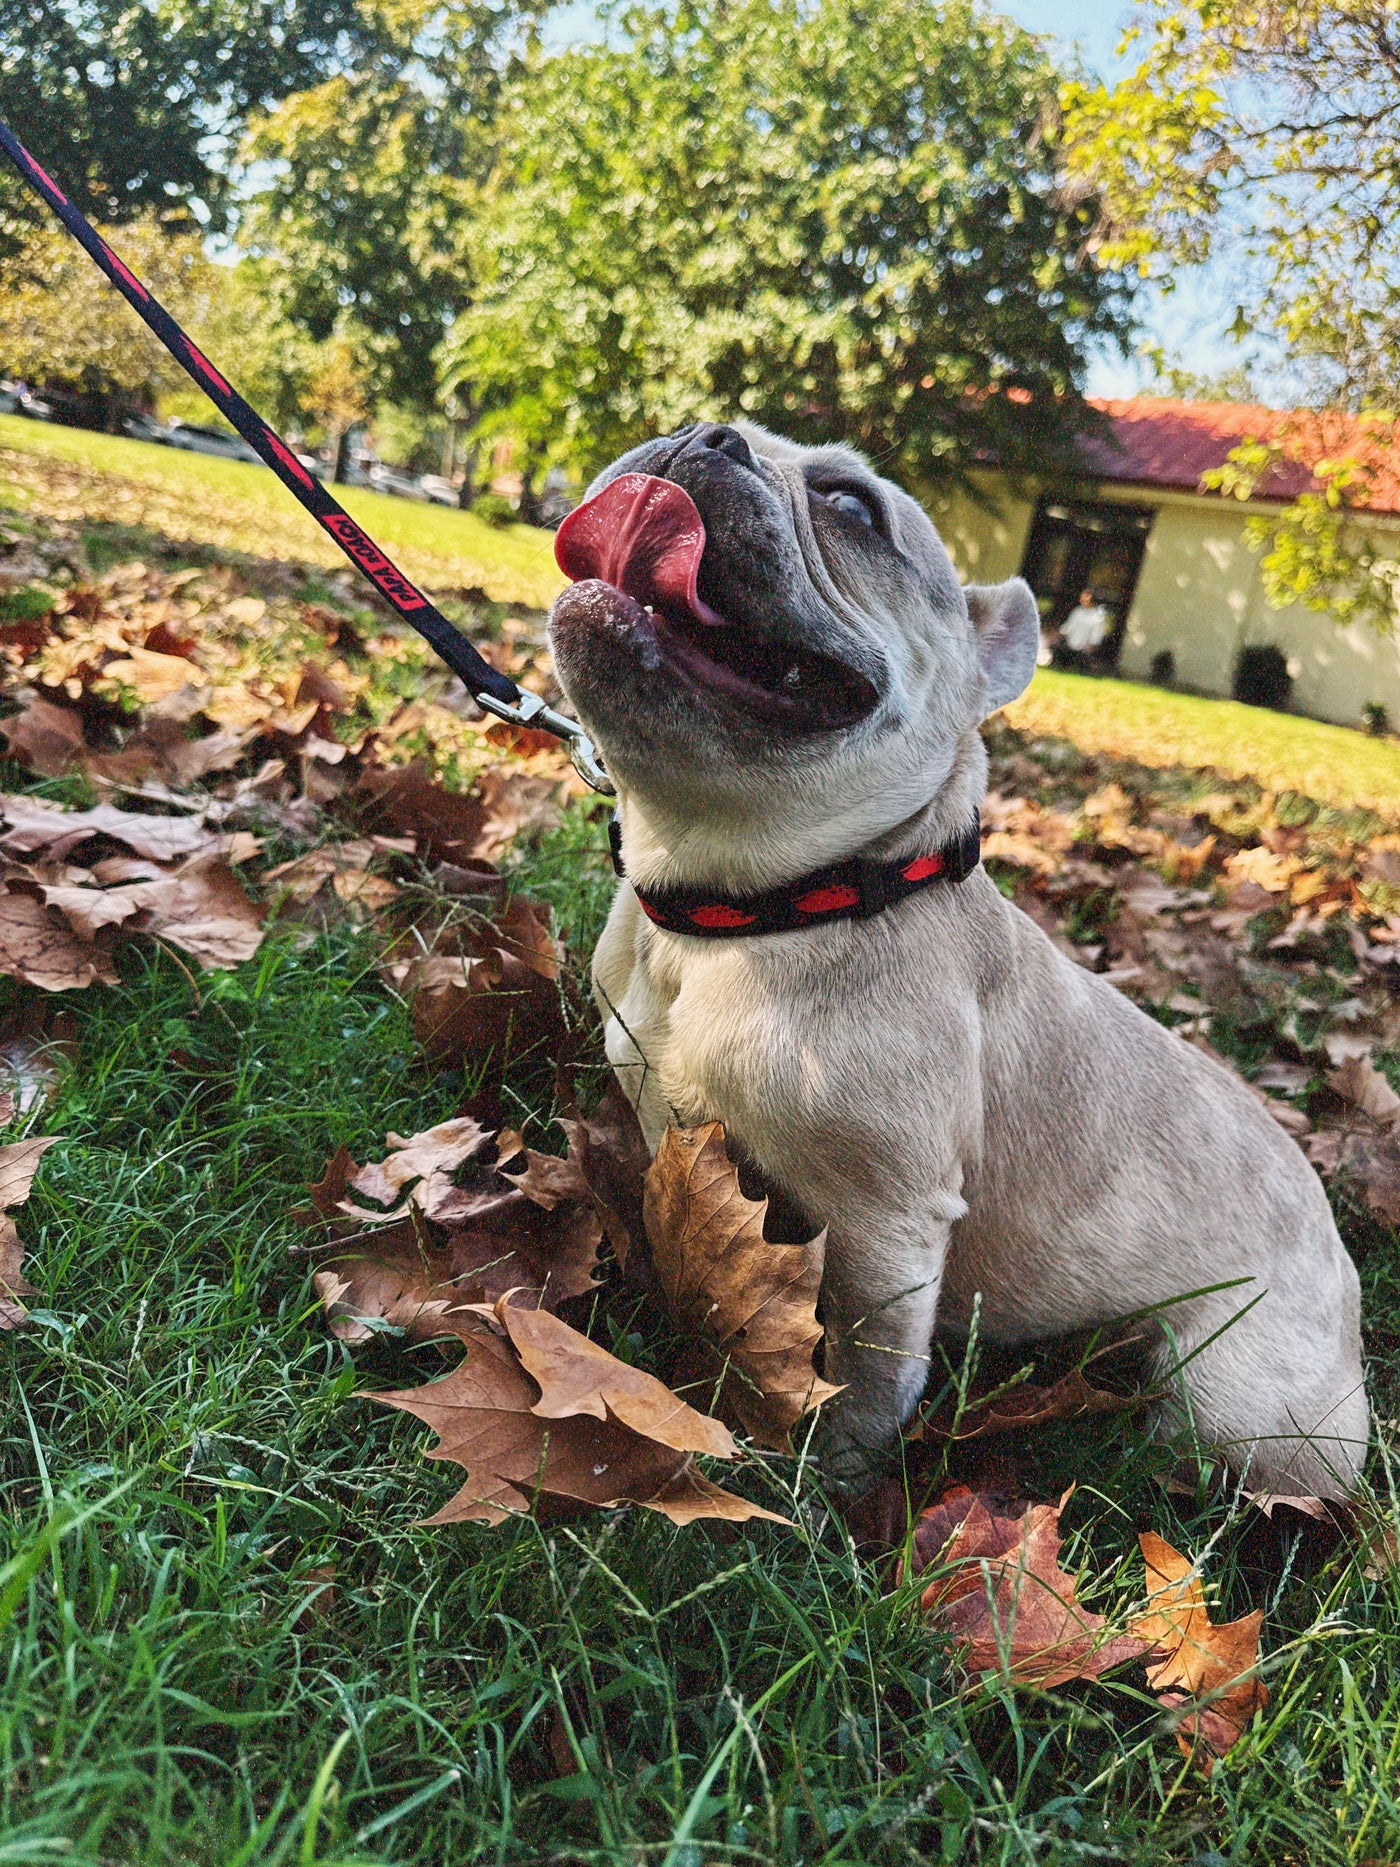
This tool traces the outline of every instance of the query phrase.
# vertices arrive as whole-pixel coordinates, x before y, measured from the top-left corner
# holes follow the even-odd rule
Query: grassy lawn
[[[1041,669],[1029,693],[1006,712],[1011,723],[1026,733],[1066,738],[1082,748],[1158,767],[1200,767],[1342,807],[1360,803],[1389,818],[1400,818],[1400,739],[1379,740],[1333,725],[1129,683]],[[339,568],[344,559],[265,468],[182,452],[134,440],[0,416],[0,483],[10,498],[48,516],[85,520],[265,559],[290,559]],[[546,608],[563,583],[553,559],[553,535],[524,526],[492,529],[465,513],[345,487],[341,500],[416,580],[433,590],[480,586],[494,601]]]
[[[1250,779],[1269,790],[1294,792],[1345,809],[1359,804],[1391,819],[1400,818],[1400,738],[1373,738],[1346,728],[1217,699],[1203,698],[1121,681],[1041,669],[1027,694],[1005,711],[1006,720],[1023,733],[1069,739],[1083,750],[1131,760],[1152,767],[1210,768],[1232,778]]]
[[[292,924],[234,972],[195,974],[167,950],[122,947],[119,984],[63,995],[75,1062],[29,1129],[57,1136],[19,1218],[37,1298],[28,1328],[0,1336],[0,1867],[440,1867],[447,1862],[516,1867],[921,1867],[935,1861],[1011,1866],[1348,1867],[1400,1861],[1400,1578],[1281,1512],[1276,1523],[1205,1484],[1183,1490],[1135,1418],[1111,1413],[943,1452],[932,1482],[974,1478],[986,1447],[1027,1497],[1057,1499],[1070,1485],[1063,1567],[1092,1575],[1086,1605],[1120,1615],[1142,1600],[1141,1528],[1204,1560],[1216,1622],[1263,1609],[1267,1709],[1208,1779],[1189,1768],[1139,1666],[1099,1684],[1013,1690],[992,1679],[965,1691],[953,1656],[879,1552],[857,1554],[804,1462],[751,1451],[723,1480],[794,1522],[677,1526],[639,1509],[483,1527],[420,1528],[462,1476],[423,1457],[430,1433],[356,1395],[430,1380],[442,1363],[386,1333],[354,1351],[327,1336],[294,1213],[336,1147],[377,1160],[387,1131],[408,1135],[459,1111],[476,1078],[430,1065],[380,971],[371,930]],[[0,424],[0,467],[32,505],[138,534],[182,521],[209,547],[267,558],[303,551],[296,516],[261,470],[13,421]],[[1324,800],[1346,765],[1394,750],[1336,729],[1111,683],[1041,677],[1022,730],[1077,738],[1145,707],[1138,766],[1166,764],[1169,721],[1197,723],[1180,763],[1224,767],[1244,723],[1280,731],[1251,742]],[[1263,1024],[1229,997],[1209,1036],[1243,1066],[1316,1052],[1315,1028],[1356,1008],[1343,915],[1326,963],[1253,954],[1241,977],[1284,980]],[[590,799],[511,857],[519,884],[550,902],[580,976],[612,892],[603,811]],[[368,494],[351,498],[384,542],[444,540],[448,582],[550,579],[547,538]],[[1400,1236],[1338,1188],[1334,1207],[1363,1279],[1372,1399],[1392,1446],[1400,1405]],[[1175,812],[1192,783],[1059,746],[1044,754],[1047,789],[1064,809],[1111,781],[1151,789]],[[652,1301],[603,1290],[590,1329],[622,1357],[650,1367],[668,1330]],[[539,1059],[505,1055],[503,1106],[534,1146],[561,1148]],[[994,783],[1029,788],[1034,740],[993,731]],[[76,786],[4,765],[0,785],[76,802]],[[36,994],[0,978],[0,1018]],[[1399,1032],[1386,1025],[1384,1066],[1400,1084]],[[584,1087],[606,1070],[593,1032]],[[1045,698],[1064,709],[1058,728],[1033,715]],[[209,496],[188,516],[192,472]]]
[[[1244,1509],[1160,1490],[1165,1457],[1120,1420],[1045,1429],[1014,1449],[1019,1473],[1042,1498],[1077,1482],[1065,1566],[1089,1565],[1120,1602],[1139,1592],[1133,1529],[1150,1523],[1183,1550],[1208,1549],[1222,1617],[1267,1605],[1269,1711],[1208,1782],[1186,1771],[1160,1709],[1131,1677],[1095,1688],[960,1694],[946,1649],[921,1626],[913,1590],[882,1594],[880,1564],[860,1560],[791,1462],[750,1458],[737,1484],[797,1524],[677,1528],[641,1511],[492,1530],[415,1528],[456,1481],[422,1459],[425,1434],[353,1396],[429,1377],[433,1363],[393,1345],[351,1353],[325,1336],[290,1214],[335,1143],[372,1157],[388,1127],[408,1133],[453,1111],[464,1084],[427,1070],[361,936],[277,941],[236,974],[192,980],[168,959],[128,956],[121,986],[71,997],[82,1061],[44,1127],[62,1133],[24,1218],[47,1303],[27,1333],[3,1339],[10,1380],[3,1429],[6,1686],[0,1709],[0,1859],[97,1867],[395,1867],[408,1863],[841,1863],[1338,1863],[1393,1859],[1400,1848],[1400,1610],[1395,1579],[1366,1580],[1358,1560],[1317,1563]],[[555,899],[583,953],[601,909],[602,839],[597,820],[570,825],[530,858],[532,884]],[[1400,1298],[1396,1264],[1367,1260],[1368,1311]],[[644,1360],[659,1323],[639,1311],[621,1337]]]
[[[294,559],[340,569],[347,560],[265,467],[9,416],[0,416],[0,481],[19,501],[51,516],[101,521],[161,534],[168,539],[268,559]],[[489,527],[469,514],[356,488],[338,488],[337,497],[417,582],[436,589],[480,586],[495,601],[546,608],[564,581],[554,564],[552,535],[527,526]]]

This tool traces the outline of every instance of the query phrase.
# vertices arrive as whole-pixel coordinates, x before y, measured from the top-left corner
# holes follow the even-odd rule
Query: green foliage
[[[490,167],[494,113],[523,23],[542,9],[534,0],[508,5],[476,0],[361,0],[382,37],[375,58],[344,65],[318,85],[289,96],[255,122],[243,151],[245,161],[263,166],[266,177],[245,212],[239,238],[274,261],[279,310],[319,341],[347,332],[367,367],[374,396],[424,409],[435,405],[438,383],[434,354],[445,327],[468,300],[472,276],[463,263],[456,227],[474,211],[475,189]]]
[[[110,428],[133,403],[204,422],[216,419],[212,405],[60,225],[50,221],[25,231],[12,254],[0,257],[0,372],[49,386],[71,388],[92,400]],[[316,347],[299,331],[268,314],[267,281],[255,261],[228,267],[210,263],[196,234],[178,230],[149,213],[121,227],[104,230],[119,254],[257,407],[278,423],[295,419],[317,361]]]
[[[803,437],[850,438],[918,484],[948,479],[983,449],[1013,468],[1059,460],[1084,409],[1078,397],[1088,343],[1126,330],[1126,282],[1086,258],[1093,204],[1066,202],[1050,130],[1056,78],[1038,42],[967,0],[895,0],[873,11],[852,0],[700,1],[619,9],[607,44],[535,59],[502,105],[498,164],[477,211],[463,226],[468,270],[479,284],[444,348],[451,380],[466,385],[482,410],[481,433],[520,439],[531,463],[562,461],[585,473],[635,441],[700,417],[746,414]]]
[[[371,0],[0,0],[0,114],[88,215],[114,223],[144,212],[181,210],[222,221],[231,206],[227,160],[248,111],[314,82],[355,48],[367,56],[379,39]],[[19,199],[18,186],[7,179],[5,202]]]
[[[1146,0],[1142,26],[1127,37],[1144,45],[1138,66],[1111,88],[1072,82],[1061,93],[1067,156],[1083,187],[1096,190],[1102,211],[1095,242],[1103,255],[1160,274],[1169,289],[1174,269],[1213,253],[1233,255],[1244,289],[1261,280],[1255,301],[1239,306],[1238,329],[1270,324],[1311,374],[1315,400],[1390,421],[1400,382],[1400,37],[1393,0]],[[1321,487],[1253,528],[1270,597],[1391,628],[1400,565],[1355,527],[1368,490],[1365,451],[1322,447],[1306,458]],[[1238,453],[1221,487],[1243,497],[1260,480],[1261,462],[1247,450]]]

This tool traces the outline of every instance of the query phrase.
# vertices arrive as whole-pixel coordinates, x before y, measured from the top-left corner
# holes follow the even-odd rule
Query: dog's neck
[[[625,786],[619,788],[618,807],[625,872],[643,890],[707,887],[733,894],[758,893],[856,855],[886,859],[935,851],[965,831],[986,791],[986,756],[979,733],[971,730],[958,742],[949,772],[934,794],[921,802],[904,797],[875,798],[834,815],[804,815],[801,799],[769,805],[766,801],[740,808],[684,812]]]

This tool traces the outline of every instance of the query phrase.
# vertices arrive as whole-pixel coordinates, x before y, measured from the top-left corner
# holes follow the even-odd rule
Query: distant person
[[[1107,636],[1109,625],[1108,611],[1096,599],[1091,588],[1081,592],[1078,603],[1063,623],[1061,638],[1064,646],[1076,654],[1089,656],[1100,647]]]

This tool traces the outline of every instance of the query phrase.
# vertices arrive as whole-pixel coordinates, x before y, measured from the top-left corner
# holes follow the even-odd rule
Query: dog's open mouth
[[[602,600],[618,619],[651,626],[660,652],[681,675],[752,707],[810,729],[834,729],[856,723],[874,709],[879,697],[869,678],[837,658],[721,616],[700,598],[697,583],[706,541],[703,519],[688,493],[676,483],[643,473],[621,475],[565,519],[556,536],[556,560],[578,588],[575,600],[595,604]]]

